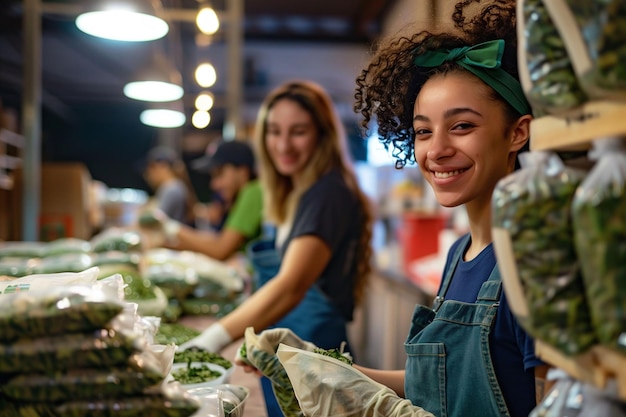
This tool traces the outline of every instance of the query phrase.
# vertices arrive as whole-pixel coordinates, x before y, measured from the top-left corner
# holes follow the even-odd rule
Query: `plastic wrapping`
[[[574,17],[575,25],[584,41],[582,46],[578,40],[579,36],[571,36],[571,31],[563,37],[570,43],[569,49],[575,66],[580,75],[581,83],[591,97],[600,99],[609,98],[615,98],[626,99],[626,0],[602,0],[598,1],[576,0],[560,0],[554,3],[554,13],[558,24],[566,28],[574,26],[570,24],[571,20],[568,13],[558,6],[562,1],[568,6]]]
[[[103,329],[87,333],[79,333],[30,339],[20,339],[10,344],[0,344],[0,373],[35,372],[53,372],[60,369],[93,368],[125,364],[131,355],[142,350],[145,346],[145,340],[138,334],[110,329]]]
[[[518,3],[519,26],[518,31],[520,46],[519,51],[520,77],[526,95],[536,117],[544,113],[557,114],[575,107],[585,102],[588,98],[580,85],[562,37],[555,25],[543,0],[523,0]]]
[[[91,250],[91,245],[89,241],[75,238],[62,238],[46,243],[43,249],[42,257],[56,256],[73,253],[89,253]]]
[[[626,213],[626,139],[598,139],[594,144],[597,162],[587,177],[578,188],[572,206],[576,248],[582,268],[586,291],[590,306],[593,323],[600,343],[626,352],[626,341],[623,336],[626,325],[626,225],[623,218]]]
[[[93,237],[90,242],[92,247],[92,251],[97,253],[111,251],[120,251],[124,252],[137,251],[141,250],[142,246],[142,241],[141,236],[138,232],[134,231],[116,228],[110,228]]]
[[[104,291],[84,286],[71,286],[67,287],[54,287],[31,291],[18,292],[11,294],[2,294],[0,306],[0,341],[10,341],[22,337],[31,337],[61,335],[69,333],[95,330],[105,326],[118,314],[123,310],[123,305],[120,301],[106,296]]]
[[[70,272],[79,272],[87,269],[92,266],[92,261],[90,255],[83,253],[66,253],[64,254],[59,254],[47,256],[41,259],[33,268],[33,273],[38,274],[48,274]]]
[[[568,355],[580,353],[592,346],[597,341],[591,322],[580,265],[574,248],[571,209],[571,204],[576,188],[586,175],[586,171],[566,167],[556,153],[537,151],[522,154],[522,169],[500,180],[494,191],[492,200],[493,232],[496,251],[508,300],[520,323],[531,336],[542,340]],[[528,315],[523,317],[514,306],[514,300],[519,296],[508,283],[512,274],[517,275],[523,291]],[[512,258],[514,264],[508,269],[504,266],[510,264],[504,258]]]
[[[10,241],[8,242],[0,242],[0,259],[7,257],[30,258],[36,258],[41,257],[45,250],[46,243],[42,242],[32,242]]]

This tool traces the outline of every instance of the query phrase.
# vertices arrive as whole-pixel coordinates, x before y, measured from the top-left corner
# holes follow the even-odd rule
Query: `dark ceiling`
[[[201,49],[225,44],[227,40],[221,29],[208,47],[199,44],[195,24],[187,21],[170,21],[170,33],[152,46],[103,40],[84,34],[77,29],[72,14],[43,12],[42,17],[41,58],[42,80],[42,158],[52,160],[82,160],[88,164],[94,176],[99,177],[113,154],[121,162],[129,163],[155,142],[156,132],[138,123],[138,114],[147,105],[123,97],[122,88],[155,49],[160,47],[175,63],[183,76],[185,108],[193,107],[193,100],[199,89],[192,77]],[[307,1],[285,0],[244,0],[243,39],[245,44],[259,42],[281,45],[310,45],[315,44],[368,46],[379,34],[386,14],[397,0],[323,0]],[[3,0],[0,9],[0,103],[20,114],[23,98],[24,40],[24,1]],[[226,83],[217,83],[214,91],[218,104],[212,112],[212,122],[207,130],[220,132],[225,118],[225,109],[218,101],[227,94]],[[164,9],[197,11],[199,0],[162,0]],[[254,88],[253,75],[244,67],[244,101],[264,93]],[[71,6],[81,5],[81,1],[45,0],[42,5]],[[212,0],[215,10],[227,10],[227,0]],[[124,181],[120,178],[112,178],[109,182],[119,186]],[[135,148],[127,147],[132,139]],[[189,121],[184,129],[191,129]]]

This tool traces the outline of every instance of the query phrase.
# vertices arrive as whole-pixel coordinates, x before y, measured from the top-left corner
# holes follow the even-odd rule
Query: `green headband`
[[[428,51],[414,58],[414,64],[419,67],[436,67],[441,65],[445,62],[455,62],[479,78],[493,89],[522,115],[531,114],[531,109],[527,101],[520,82],[511,75],[501,68],[501,60],[504,50],[505,41],[501,39],[482,43],[469,47],[469,46],[445,50]]]

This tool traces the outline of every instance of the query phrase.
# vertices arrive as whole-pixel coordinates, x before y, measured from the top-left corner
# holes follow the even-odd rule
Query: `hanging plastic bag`
[[[544,3],[561,34],[579,81],[588,96],[593,99],[626,99],[626,28],[624,20],[626,13],[626,0],[604,0],[598,1],[576,0],[551,0]]]
[[[564,43],[563,37],[555,25],[543,0],[524,0],[518,2],[518,52],[520,64],[519,73],[521,82],[528,100],[536,117],[546,113],[551,114],[558,114],[578,106],[586,101],[587,97],[579,83],[576,74]]]
[[[576,247],[582,268],[586,291],[590,306],[593,323],[600,342],[608,347],[617,348],[626,352],[626,341],[624,335],[626,324],[626,224],[623,219],[626,212],[626,139],[621,138],[596,139],[594,146],[596,164],[577,190],[572,206]]]
[[[591,323],[580,266],[574,246],[571,213],[571,203],[576,189],[587,173],[583,170],[567,167],[557,154],[544,150],[521,154],[522,169],[500,180],[495,189],[492,197],[493,235],[496,253],[508,302],[520,323],[532,337],[538,338],[568,355],[581,353],[593,345],[596,339]]]
[[[412,404],[410,400],[401,398],[389,388],[371,379],[361,372],[344,362],[329,356],[294,348],[281,343],[277,351],[278,358],[286,370],[303,413],[309,417],[435,417],[432,413]]]

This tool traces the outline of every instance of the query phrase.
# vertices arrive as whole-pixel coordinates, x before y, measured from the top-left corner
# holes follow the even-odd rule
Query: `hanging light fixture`
[[[148,62],[144,65],[133,81],[126,84],[123,90],[125,95],[130,98],[143,101],[162,102],[174,101],[179,99],[183,96],[184,92],[182,85],[182,75],[173,66],[169,60],[161,52],[157,51],[150,55]]]
[[[210,87],[214,85],[217,79],[217,75],[214,67],[209,63],[201,63],[197,68],[195,72],[195,77],[197,82],[200,86],[205,88]]]
[[[208,1],[203,1],[205,2],[201,2],[199,11],[196,18],[196,24],[198,28],[202,33],[210,35],[214,34],[218,31],[220,23],[217,14]]]
[[[149,41],[164,37],[169,32],[169,27],[166,21],[160,17],[161,7],[160,0],[135,0],[129,1],[113,0],[90,1],[89,10],[77,16],[75,23],[80,30],[90,35],[103,38],[121,41]]]
[[[206,111],[208,112],[214,105],[214,97],[212,93],[208,92],[202,92],[196,97],[195,102],[195,106],[197,110]]]
[[[210,115],[208,111],[198,110],[197,110],[193,113],[192,118],[192,124],[195,128],[200,129],[206,128],[209,124],[211,119]]]
[[[184,107],[181,101],[174,101],[176,102],[154,104],[148,109],[141,112],[140,119],[143,124],[154,127],[163,128],[176,128],[184,125],[186,121],[186,117],[184,113]]]

